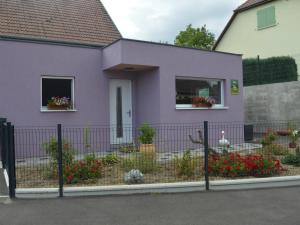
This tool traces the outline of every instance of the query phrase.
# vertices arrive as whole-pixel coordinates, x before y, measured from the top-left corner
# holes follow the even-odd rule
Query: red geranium
[[[275,175],[280,173],[283,169],[279,160],[267,159],[260,155],[245,155],[243,156],[237,153],[232,153],[230,154],[217,156],[215,155],[210,156],[209,161],[209,172],[211,175],[220,176],[236,177],[245,176],[270,176]]]

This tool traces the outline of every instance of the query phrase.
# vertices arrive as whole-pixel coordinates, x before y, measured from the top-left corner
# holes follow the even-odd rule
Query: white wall
[[[300,69],[300,0],[279,0],[239,13],[234,20],[217,47],[215,50],[243,54],[243,58],[255,57],[259,54],[261,58],[265,58],[273,56],[284,56],[288,55],[293,57],[296,59],[298,66],[298,72]],[[272,5],[275,5],[277,26],[276,26],[260,30],[257,30],[257,11]]]

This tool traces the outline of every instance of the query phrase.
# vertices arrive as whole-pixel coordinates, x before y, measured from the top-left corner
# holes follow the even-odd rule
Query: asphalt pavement
[[[93,225],[196,225],[200,224],[207,225],[300,225],[300,187],[254,190],[211,192],[183,193],[177,194],[157,194],[122,196],[90,197],[51,199],[24,200],[20,199],[0,203],[0,225]]]

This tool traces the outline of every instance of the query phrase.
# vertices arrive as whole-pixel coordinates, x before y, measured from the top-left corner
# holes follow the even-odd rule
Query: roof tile
[[[16,0],[0,0],[0,36],[9,36],[27,38],[38,38],[48,40],[66,41],[75,42],[101,44],[105,45],[111,43],[122,36],[108,14],[100,0]]]

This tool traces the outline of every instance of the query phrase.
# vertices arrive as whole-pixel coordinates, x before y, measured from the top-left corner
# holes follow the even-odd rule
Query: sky
[[[177,34],[182,30],[184,30],[188,24],[192,24],[195,27],[200,27],[205,24],[209,30],[215,34],[217,38],[230,18],[235,8],[247,0],[101,0],[105,7],[117,26],[124,38],[136,39],[149,41],[173,43]]]

